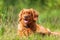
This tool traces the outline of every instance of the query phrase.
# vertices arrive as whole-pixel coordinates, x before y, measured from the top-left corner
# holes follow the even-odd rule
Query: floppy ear
[[[21,21],[22,19],[23,10],[22,9],[18,15],[19,19],[18,17],[18,21]]]
[[[38,12],[36,10],[32,9],[31,10],[33,15],[33,19],[34,21],[38,20]]]

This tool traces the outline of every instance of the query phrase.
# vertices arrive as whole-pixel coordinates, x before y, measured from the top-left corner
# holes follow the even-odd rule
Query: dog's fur
[[[49,34],[54,34],[54,33],[50,31],[50,30],[45,28],[42,26],[37,24],[36,22],[38,18],[38,12],[36,10],[32,9],[25,9],[21,10],[19,14],[19,17],[18,22],[19,20],[18,29],[18,35],[21,36],[28,36],[36,32],[37,33],[51,35]]]

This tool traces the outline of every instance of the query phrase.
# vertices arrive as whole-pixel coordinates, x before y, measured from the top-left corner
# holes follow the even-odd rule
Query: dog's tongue
[[[24,22],[26,23],[29,22],[25,20]]]

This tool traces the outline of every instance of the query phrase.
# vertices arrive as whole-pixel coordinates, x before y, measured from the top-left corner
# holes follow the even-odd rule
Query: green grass
[[[28,37],[21,38],[17,36],[17,27],[18,21],[17,23],[18,18],[18,14],[14,14],[14,12],[12,10],[10,13],[10,9],[8,13],[9,14],[1,14],[1,18],[2,16],[1,20],[2,20],[0,24],[0,40],[60,40],[60,36],[54,36],[50,35],[52,36],[46,36],[48,35],[45,36],[41,36],[43,35],[37,34],[31,35]],[[37,23],[42,25],[46,28],[48,28],[52,30],[50,31],[55,31],[60,32],[60,10],[58,9],[54,10],[50,9],[52,10],[47,10],[43,12],[40,13],[39,16]],[[8,17],[8,18],[7,19],[7,17]]]
[[[33,8],[39,11],[39,17],[37,23],[44,26],[45,28],[49,28],[51,31],[55,31],[60,32],[60,0],[28,0],[30,1],[26,0],[0,0],[0,40],[60,40],[60,36],[54,36],[50,35],[52,36],[46,36],[48,35],[44,36],[44,37],[38,34],[30,35],[30,36],[26,38],[27,37],[22,38],[18,37],[17,34],[18,18],[18,14],[21,9],[26,8]]]

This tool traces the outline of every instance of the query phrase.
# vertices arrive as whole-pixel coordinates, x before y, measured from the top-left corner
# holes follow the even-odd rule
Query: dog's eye
[[[35,15],[35,17],[38,17],[38,15]]]
[[[28,14],[30,14],[29,12]]]

